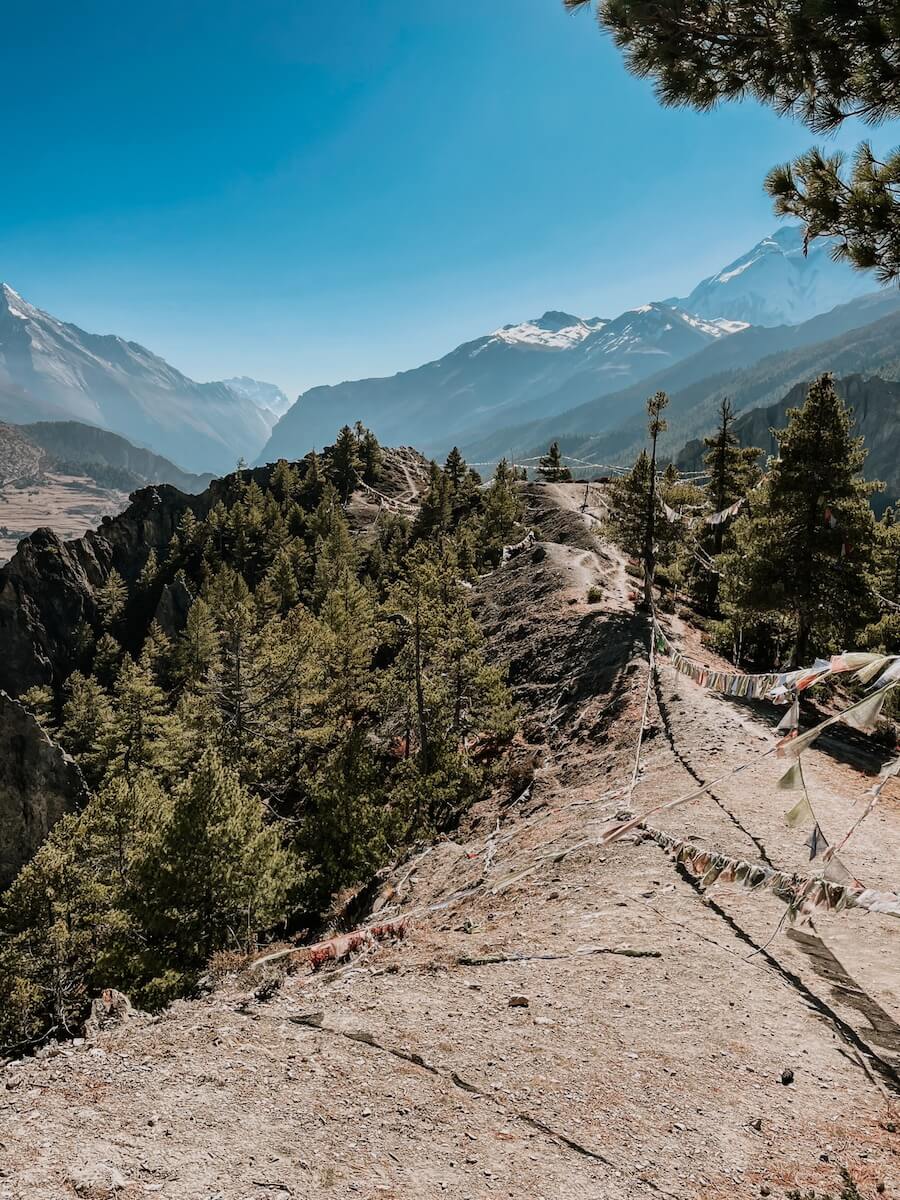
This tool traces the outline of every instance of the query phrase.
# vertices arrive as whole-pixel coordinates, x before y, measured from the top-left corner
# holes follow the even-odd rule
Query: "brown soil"
[[[584,485],[525,485],[539,541],[480,583],[477,610],[498,659],[509,661],[528,740],[516,749],[522,779],[471,813],[456,838],[418,849],[392,873],[374,906],[383,917],[409,916],[405,940],[380,943],[344,965],[275,977],[276,966],[226,981],[212,994],[6,1068],[0,1098],[0,1199],[154,1195],[205,1200],[288,1197],[629,1199],[633,1197],[783,1197],[792,1186],[840,1193],[838,1165],[848,1167],[865,1198],[900,1189],[900,1084],[900,922],[850,911],[794,933],[780,928],[785,909],[771,896],[718,885],[705,896],[652,842],[637,837],[600,850],[596,836],[625,807],[646,680],[646,619],[634,612],[621,555],[597,538],[594,520],[581,512]],[[639,812],[753,757],[772,744],[776,714],[706,694],[662,664],[633,807]],[[778,866],[803,866],[805,832],[784,826],[785,795],[773,789],[781,764],[769,760],[655,824],[705,840],[731,855],[766,856]],[[873,886],[895,885],[900,841],[900,789],[893,785],[843,855],[851,870]],[[827,834],[844,830],[872,776],[838,757],[814,750],[808,754],[813,803]],[[253,995],[257,980],[273,975],[273,995]],[[602,586],[605,600],[588,604],[590,585]]]

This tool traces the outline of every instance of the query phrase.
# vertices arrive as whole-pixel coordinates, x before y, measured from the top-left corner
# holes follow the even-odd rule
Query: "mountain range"
[[[658,389],[668,393],[667,430],[658,442],[661,454],[675,454],[685,442],[714,426],[718,401],[727,394],[738,410],[776,402],[793,386],[827,370],[840,374],[863,373],[900,379],[900,292],[892,289],[863,296],[797,326],[750,327],[624,390],[600,397],[555,416],[501,430],[462,444],[463,451],[474,460],[493,461],[513,444],[522,458],[534,457],[556,438],[567,453],[591,462],[612,463],[631,461],[645,441],[644,405],[647,396]]]
[[[824,367],[891,374],[890,330],[877,341],[877,360],[865,361],[864,341],[856,332],[900,312],[896,292],[873,293],[872,278],[832,259],[829,244],[814,242],[807,255],[799,228],[785,226],[682,296],[648,303],[613,317],[582,317],[553,309],[532,320],[505,326],[460,345],[441,358],[385,378],[372,378],[310,388],[292,404],[279,387],[241,375],[207,384],[194,381],[137,342],[87,332],[31,305],[7,285],[0,285],[0,422],[75,421],[114,432],[192,472],[225,472],[241,457],[251,462],[296,457],[331,442],[341,425],[361,420],[385,443],[415,444],[430,454],[442,455],[457,443],[472,460],[489,463],[504,454],[530,455],[558,435],[573,453],[628,456],[640,434],[641,410],[648,391],[664,388],[673,395],[672,447],[697,435],[723,387],[734,388],[742,405],[769,404],[806,375]],[[852,333],[851,343],[829,344]]]
[[[663,304],[648,304],[610,320],[601,318],[582,319],[562,312],[548,312],[538,319],[502,328],[459,347],[441,359],[385,379],[370,379],[311,389],[278,421],[260,460],[297,456],[332,441],[339,425],[360,419],[387,443],[410,443],[435,454],[480,432],[559,413],[587,399],[621,389],[691,355],[743,326],[736,322],[707,321]]]
[[[443,454],[455,443],[486,462],[511,452],[529,453],[539,442],[571,429],[595,435],[628,419],[661,378],[683,366],[691,378],[753,364],[771,353],[828,338],[883,315],[870,278],[833,259],[829,243],[814,243],[806,255],[800,228],[788,226],[765,238],[745,254],[697,285],[687,296],[646,304],[612,319],[582,318],[554,310],[523,324],[507,326],[461,346],[437,360],[388,378],[366,379],[307,390],[277,424],[259,459],[295,457],[332,439],[339,424],[361,419],[386,441],[412,441],[430,453]],[[807,325],[841,304],[846,310],[829,325],[806,329]]]
[[[96,335],[62,321],[28,303],[5,283],[0,286],[0,419],[14,424],[45,420],[74,420],[108,429],[169,458],[190,470],[223,472],[232,468],[239,457],[254,458],[268,438],[273,416],[266,417],[258,401],[222,382],[197,383],[139,344],[114,335]]]

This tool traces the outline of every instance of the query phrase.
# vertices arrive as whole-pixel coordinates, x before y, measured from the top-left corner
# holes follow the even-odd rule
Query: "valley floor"
[[[87,477],[51,472],[26,481],[11,480],[0,485],[0,565],[12,557],[19,541],[39,527],[49,526],[64,540],[75,538],[98,526],[104,516],[112,516],[122,511],[128,504],[128,493],[100,486]]]
[[[647,680],[645,618],[636,613],[621,555],[594,536],[582,485],[524,485],[538,541],[481,583],[476,599],[479,618],[523,705],[525,742],[516,753],[535,778],[473,812],[455,838],[417,849],[392,875],[376,906],[387,918],[407,914],[407,936],[315,975],[303,966],[265,999],[244,976],[205,997],[5,1068],[0,1091],[0,1200],[159,1196],[195,1200],[282,1200],[287,1197],[448,1198],[498,1197],[603,1200],[661,1196],[711,1200],[771,1195],[799,1186],[840,1193],[839,1165],[850,1170],[864,1197],[900,1191],[900,922],[850,911],[795,930],[783,928],[784,907],[771,895],[718,884],[705,896],[651,840],[632,839],[599,849],[596,836],[625,806]],[[650,702],[650,723],[632,807],[639,812],[751,759],[773,744],[777,712],[704,693],[662,662]],[[784,826],[785,794],[774,789],[784,763],[770,758],[653,825],[703,840],[724,852],[800,869],[808,866],[804,832]],[[835,742],[807,753],[813,804],[832,841],[848,826],[879,762],[877,755]],[[900,789],[894,780],[842,856],[851,870],[872,887],[896,886],[900,851]],[[603,602],[587,604],[591,584],[604,588]],[[676,640],[693,636],[677,622],[669,627]]]

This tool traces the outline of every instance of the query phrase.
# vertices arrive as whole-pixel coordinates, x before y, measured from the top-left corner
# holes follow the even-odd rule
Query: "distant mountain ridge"
[[[761,241],[748,252],[702,282],[686,297],[671,302],[702,317],[724,317],[764,326],[801,323],[872,290],[872,279],[843,263],[832,261],[833,242],[827,239],[815,240],[806,248],[802,227],[786,225]]]
[[[411,440],[430,453],[440,454],[456,443],[487,459],[533,443],[522,440],[537,426],[551,437],[590,415],[590,423],[578,428],[597,434],[629,417],[630,389],[643,392],[644,383],[705,355],[727,360],[732,341],[748,354],[743,367],[791,344],[790,330],[873,291],[873,278],[832,260],[829,242],[814,242],[807,255],[799,226],[783,227],[694,288],[686,297],[645,304],[613,318],[586,318],[553,310],[536,319],[509,325],[460,346],[439,359],[388,378],[364,379],[308,389],[280,419],[259,460],[296,456],[332,440],[339,425],[361,419],[384,441]]]
[[[518,325],[508,325],[460,346],[442,358],[388,378],[368,379],[309,389],[279,421],[259,461],[296,456],[332,440],[339,425],[359,419],[373,429],[381,440],[411,442],[434,453],[477,432],[499,428],[511,422],[559,412],[588,398],[613,391],[648,376],[743,328],[740,323],[699,318],[666,305],[653,303],[629,311],[611,320],[600,318],[585,319],[554,311]]]
[[[239,376],[220,381],[235,393],[249,400],[274,424],[280,416],[290,408],[293,403],[280,387],[274,384],[254,379],[247,376]]]
[[[159,483],[170,484],[187,493],[199,493],[206,489],[214,477],[211,473],[192,473],[184,471],[166,458],[141,447],[135,446],[119,435],[80,422],[37,422],[16,427],[17,433],[47,453],[54,460],[85,469],[91,475],[91,468],[111,468],[131,476],[133,488]]]
[[[727,395],[739,412],[779,403],[792,388],[803,385],[827,370],[839,377],[859,374],[900,381],[900,297],[891,292],[887,315],[822,341],[791,348],[761,358],[747,367],[705,373],[679,381],[674,372],[665,372],[648,381],[648,386],[668,391],[670,401],[667,413],[668,430],[659,439],[659,454],[674,457],[686,442],[709,432],[715,427],[717,405]],[[553,428],[564,451],[587,461],[608,464],[631,462],[646,441],[646,419],[641,403],[629,392],[630,411],[625,421],[594,434],[584,414],[565,414],[565,424]],[[532,456],[546,447],[544,422],[522,430],[522,457]],[[464,450],[471,459],[484,447],[478,444]],[[798,328],[799,333],[818,326],[823,317]],[[844,315],[849,316],[862,301],[843,306]],[[872,311],[863,303],[863,312]],[[682,372],[691,364],[681,364]]]
[[[253,457],[268,438],[269,424],[255,403],[221,383],[196,383],[140,345],[113,335],[95,335],[60,320],[28,303],[6,284],[0,284],[0,419],[17,424],[41,420],[72,419],[111,430],[138,444],[147,445],[186,468],[222,472],[231,468],[240,456]]]
[[[513,445],[523,458],[543,450],[551,439],[559,438],[563,446],[580,457],[627,459],[637,452],[645,433],[644,403],[649,392],[663,390],[670,394],[669,421],[671,433],[663,436],[662,447],[677,447],[708,424],[719,398],[727,393],[740,408],[773,401],[798,381],[813,376],[817,369],[893,374],[892,362],[900,352],[891,341],[896,326],[889,322],[900,315],[900,293],[892,289],[863,296],[798,326],[750,327],[626,389],[597,398],[551,417],[517,424],[462,444],[463,453],[477,462],[495,459]]]

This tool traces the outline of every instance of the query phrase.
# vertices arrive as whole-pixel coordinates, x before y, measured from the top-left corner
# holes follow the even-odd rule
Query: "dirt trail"
[[[794,1185],[839,1192],[838,1164],[849,1168],[866,1198],[900,1189],[893,1028],[900,1015],[897,921],[849,912],[793,936],[778,930],[784,908],[770,896],[718,885],[705,898],[650,840],[627,840],[603,850],[589,843],[622,808],[646,683],[646,621],[634,613],[621,555],[600,541],[581,509],[584,485],[524,485],[539,542],[482,582],[476,608],[497,657],[506,660],[526,717],[522,760],[535,764],[534,779],[473,811],[455,839],[420,849],[396,870],[377,901],[382,915],[410,915],[407,939],[381,945],[344,967],[289,975],[268,1000],[254,999],[251,982],[234,979],[212,995],[6,1071],[0,1097],[0,1200],[116,1195],[226,1200],[286,1197],[543,1197],[547,1200],[782,1196]],[[639,812],[761,752],[772,740],[773,717],[708,694],[662,666],[634,804]],[[783,826],[784,795],[773,791],[779,763],[766,763],[658,823],[738,855],[765,852],[779,866],[802,866],[804,833]],[[899,790],[893,787],[844,855],[850,869],[875,886],[896,883],[900,827]],[[817,751],[810,758],[813,803],[830,834],[843,828],[869,777]],[[591,585],[604,588],[603,603],[586,602]]]

